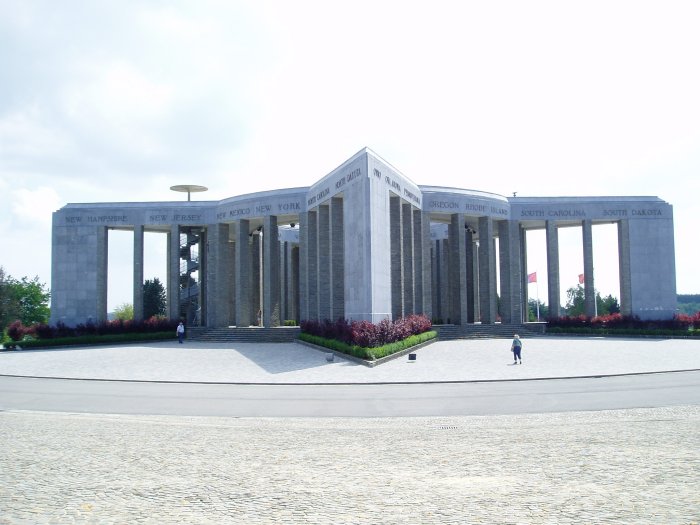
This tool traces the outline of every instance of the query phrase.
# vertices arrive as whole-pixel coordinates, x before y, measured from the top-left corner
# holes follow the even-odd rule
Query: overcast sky
[[[179,200],[170,185],[189,183],[210,187],[202,199],[221,199],[239,194],[314,183],[364,146],[370,147],[417,184],[450,186],[525,196],[608,195],[655,195],[674,205],[678,293],[700,293],[700,274],[697,270],[700,180],[700,2],[631,2],[366,1],[70,1],[0,0],[0,230],[3,236],[0,263],[12,277],[30,276],[50,285],[51,213],[69,202]],[[613,233],[595,228],[596,288],[619,297]],[[110,253],[110,307],[130,300],[130,254]],[[573,247],[562,262],[562,288],[574,285],[583,265],[577,252],[581,232],[572,229]],[[546,300],[544,253],[533,253],[529,270],[541,274],[538,295]],[[147,262],[147,279],[162,270],[165,264]]]

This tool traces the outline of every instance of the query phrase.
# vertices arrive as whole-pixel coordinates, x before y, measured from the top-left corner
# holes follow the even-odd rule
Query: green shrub
[[[433,331],[429,331],[416,335],[412,335],[405,339],[378,347],[368,348],[348,344],[338,340],[325,338],[304,333],[300,334],[300,339],[307,342],[346,354],[366,360],[376,360],[388,356],[437,337],[437,332]]]
[[[285,320],[283,324],[285,326],[290,326],[294,327],[298,325],[299,324],[295,321],[297,320]]]

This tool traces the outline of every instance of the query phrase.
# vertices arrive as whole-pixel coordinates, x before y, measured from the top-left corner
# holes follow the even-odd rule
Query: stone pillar
[[[262,246],[262,237],[259,232],[254,232],[252,236],[251,251],[251,266],[250,264],[251,291],[252,323],[257,326],[262,326],[262,312],[263,308],[262,299],[261,265],[263,253]]]
[[[331,254],[330,258],[331,276],[331,320],[345,319],[345,273],[344,262],[345,258],[344,243],[344,211],[343,207],[344,203],[342,198],[332,198],[330,206],[331,217],[330,234],[330,244]]]
[[[167,278],[168,282],[167,291],[167,298],[169,317],[172,320],[180,320],[180,314],[179,294],[180,286],[180,238],[179,225],[172,225],[168,236],[168,265]]]
[[[289,319],[288,296],[289,274],[289,243],[287,242],[280,241],[279,257],[280,271],[280,281],[279,285],[280,289],[280,300],[281,322],[284,325],[284,320]]]
[[[308,278],[308,309],[309,319],[320,319],[319,308],[318,279],[318,213],[315,211],[308,211],[308,236],[307,240],[308,250],[307,266]]]
[[[263,325],[267,327],[273,327],[280,326],[281,322],[281,315],[280,270],[279,236],[276,216],[267,216],[263,218],[263,262],[264,266],[263,273],[263,297],[264,312]]]
[[[432,309],[432,318],[440,318],[439,295],[440,297],[439,276],[439,264],[440,260],[439,253],[439,241],[431,241],[431,287],[433,291],[431,299]]]
[[[585,316],[592,317],[596,315],[596,302],[594,284],[593,251],[592,228],[592,221],[588,219],[582,221],[583,256],[584,254],[584,288]]]
[[[430,214],[424,213],[420,210],[413,210],[414,249],[415,295],[415,312],[426,315],[430,319],[432,318],[433,306],[432,296],[431,257]]]
[[[502,323],[522,323],[521,297],[520,246],[519,225],[516,221],[500,221],[499,226],[499,240],[501,289]]]
[[[399,197],[394,196],[390,196],[389,200],[390,204],[390,236],[391,284],[391,310],[393,319],[397,319],[403,316],[403,269],[402,246],[403,240],[401,214],[401,201]]]
[[[528,276],[527,253],[527,232],[524,228],[520,228],[521,265],[522,271],[521,280],[522,300],[523,322],[529,322],[529,303]]]
[[[476,286],[475,284],[477,280],[475,274],[475,250],[473,236],[473,230],[470,229],[465,232],[465,245],[466,281],[466,291],[467,313],[467,323],[474,323],[475,319],[475,294]]]
[[[134,229],[133,268],[133,312],[135,321],[142,321],[144,318],[144,295],[143,291],[144,275],[144,225],[135,225]]]
[[[107,227],[97,227],[97,264],[96,268],[97,274],[97,292],[96,296],[97,312],[96,322],[105,322],[107,318],[108,273],[108,231]]]
[[[414,263],[414,248],[413,243],[414,239],[412,205],[408,203],[402,203],[401,208],[402,222],[401,220],[402,238],[402,270],[403,292],[403,309],[402,316],[406,316],[415,312],[415,286]]]
[[[450,251],[449,247],[450,243],[449,239],[439,240],[440,250],[439,256],[440,260],[439,265],[440,309],[440,315],[445,323],[449,324],[455,321],[452,320],[453,315],[450,308],[451,302],[450,294],[449,267]]]
[[[617,222],[618,238],[619,274],[620,296],[620,310],[622,315],[632,315],[632,300],[630,243],[629,220],[624,219]]]
[[[206,260],[204,266],[206,273],[207,292],[204,296],[206,303],[202,309],[206,317],[201,322],[209,327],[215,327],[228,326],[233,323],[233,314],[230,308],[231,306],[232,284],[230,270],[233,260],[232,245],[229,241],[229,224],[210,224],[207,229],[205,257],[200,254],[200,261]]]
[[[332,319],[331,302],[331,272],[330,263],[331,259],[330,232],[330,207],[326,204],[318,206],[318,262],[317,266],[318,270],[316,274],[317,278],[319,313],[319,320]]]
[[[452,323],[458,325],[466,324],[468,318],[466,264],[466,254],[464,220],[464,214],[452,214],[448,232],[450,249],[449,270],[450,292]]]
[[[481,318],[480,287],[479,268],[479,241],[474,239],[472,243],[473,255],[472,259],[473,269],[473,300],[474,322],[480,322]]]
[[[561,299],[560,282],[558,230],[555,221],[548,220],[546,223],[547,264],[548,278],[548,304],[549,316],[553,318],[561,317]]]
[[[251,268],[251,247],[249,233],[249,220],[240,220],[233,223],[236,238],[235,249],[235,284],[234,288],[235,298],[235,324],[239,327],[247,327],[251,325],[251,278],[250,274]]]
[[[298,278],[299,301],[298,320],[301,321],[310,319],[309,312],[309,306],[310,302],[309,293],[309,232],[309,212],[303,212],[299,214],[299,239],[298,260],[299,280]]]
[[[289,314],[288,312],[289,318],[297,321],[297,323],[301,321],[299,311],[300,313],[300,294],[299,290],[300,276],[300,272],[299,268],[300,264],[300,248],[297,246],[291,246],[290,267],[290,283],[288,289],[289,294],[288,298]]]
[[[496,309],[497,305],[496,296],[495,253],[493,245],[493,228],[494,230],[493,220],[489,217],[480,217],[478,230],[480,243],[479,250],[479,277],[480,283],[479,290],[481,317],[481,323],[490,324],[496,322]]]

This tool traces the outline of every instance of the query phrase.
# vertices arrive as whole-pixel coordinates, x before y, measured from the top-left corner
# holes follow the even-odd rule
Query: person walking
[[[520,339],[518,334],[515,334],[512,343],[511,350],[514,355],[514,364],[522,364],[521,355],[522,346],[522,342]]]
[[[183,344],[185,329],[183,322],[180,322],[178,326],[177,325],[176,333],[178,338],[179,344]]]

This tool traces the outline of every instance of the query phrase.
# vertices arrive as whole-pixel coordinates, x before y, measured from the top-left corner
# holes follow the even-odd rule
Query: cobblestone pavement
[[[308,523],[394,524],[451,523],[555,524],[584,523],[646,524],[696,524],[700,522],[700,406],[514,416],[360,419],[345,418],[289,419],[89,415],[12,411],[0,413],[0,524],[144,523],[261,524]]]

